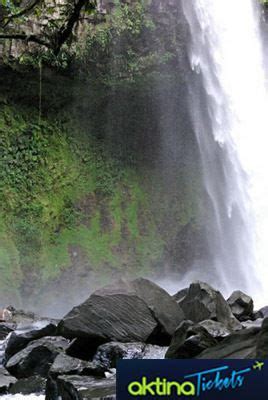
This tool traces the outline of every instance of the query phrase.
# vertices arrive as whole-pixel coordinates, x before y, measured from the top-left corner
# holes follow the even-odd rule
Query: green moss
[[[113,159],[101,144],[88,139],[77,140],[68,129],[52,121],[43,121],[40,127],[35,121],[36,117],[31,115],[31,121],[22,113],[20,114],[11,107],[4,107],[0,114],[0,130],[1,138],[5,145],[1,147],[6,162],[0,172],[2,176],[1,195],[1,208],[5,215],[3,226],[5,248],[1,252],[3,275],[2,285],[9,288],[14,270],[18,276],[13,286],[17,290],[29,272],[38,278],[36,284],[44,284],[49,280],[57,278],[65,270],[72,266],[71,249],[75,247],[83,254],[91,270],[108,275],[111,271],[116,270],[129,273],[132,269],[136,273],[148,271],[150,266],[163,250],[163,245],[153,220],[148,195],[142,185],[142,178],[137,171],[123,166]],[[140,223],[141,211],[144,215],[142,224]]]
[[[1,277],[0,284],[0,291],[6,293],[10,294],[12,297],[19,298],[19,288],[21,284],[23,276],[20,267],[19,258],[19,254],[16,248],[15,244],[12,239],[7,233],[7,227],[6,227],[2,216],[0,214],[0,273]]]

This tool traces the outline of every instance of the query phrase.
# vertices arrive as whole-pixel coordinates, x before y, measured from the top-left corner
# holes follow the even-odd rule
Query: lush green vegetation
[[[185,227],[193,234],[199,230],[197,202],[199,191],[198,165],[187,161],[196,149],[189,142],[191,134],[185,115],[174,112],[167,101],[159,118],[159,103],[164,98],[179,107],[181,96],[175,85],[184,84],[184,73],[178,67],[183,43],[178,15],[172,11],[168,17],[148,7],[147,2],[138,2],[130,5],[118,3],[115,11],[96,27],[90,24],[75,41],[64,44],[58,55],[44,47],[34,47],[4,61],[11,69],[5,67],[0,77],[1,92],[0,101],[0,186],[0,266],[1,270],[0,291],[8,294],[14,304],[14,298],[37,296],[52,282],[59,282],[68,271],[81,274],[81,281],[95,277],[99,281],[121,276],[155,274],[162,270],[165,263],[176,264],[181,254],[176,248],[177,237]],[[162,162],[158,157],[164,120],[168,136],[175,130],[178,150],[175,160]],[[166,166],[171,161],[173,172]]]

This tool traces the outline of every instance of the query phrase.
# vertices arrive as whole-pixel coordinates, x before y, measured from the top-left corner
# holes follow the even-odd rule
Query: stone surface
[[[187,319],[197,323],[205,320],[210,319],[223,323],[226,327],[233,330],[237,330],[243,328],[239,322],[233,315],[230,307],[223,297],[220,292],[214,289],[209,285],[205,283],[201,282],[195,282],[190,285],[188,293],[184,299],[179,303],[184,312]]]
[[[20,378],[27,378],[33,375],[38,375],[46,377],[50,368],[56,357],[59,353],[64,351],[68,347],[69,343],[67,339],[59,337],[46,337],[29,343],[27,347],[19,352],[9,359],[6,365],[6,369],[14,376],[19,379]]]
[[[5,356],[6,360],[7,360],[17,353],[23,349],[31,342],[40,338],[48,336],[52,336],[56,334],[56,325],[49,321],[44,320],[42,321],[37,321],[31,324],[24,328],[23,326],[16,331],[11,333],[6,346]]]
[[[242,322],[243,327],[246,328],[250,328],[254,327],[261,328],[263,323],[263,318],[260,318],[255,320],[251,321],[253,320],[247,320],[249,321]]]
[[[90,400],[95,399],[110,400],[115,399],[116,387],[116,381],[114,376],[108,379],[80,376],[58,376],[55,380],[50,376],[47,382],[46,393],[46,400],[57,400],[61,398],[65,400]]]
[[[264,306],[266,307],[261,308],[258,313],[261,314],[258,316],[261,316],[263,318],[268,318],[268,306]]]
[[[14,395],[16,394],[29,395],[33,393],[38,394],[43,394],[45,393],[46,383],[46,379],[40,376],[34,376],[27,378],[18,380],[16,383],[12,384],[11,388],[9,389],[9,393]]]
[[[237,290],[238,291],[234,291],[227,301],[235,317],[240,321],[245,321],[253,317],[253,314],[254,306],[252,298],[241,291]]]
[[[93,362],[88,362],[77,359],[69,356],[63,353],[59,353],[55,359],[49,371],[49,374],[54,376],[63,375],[88,375],[104,377],[105,367],[101,363]]]
[[[176,302],[180,303],[186,296],[188,293],[189,288],[185,288],[179,291],[174,295],[173,294],[173,298],[174,298]]]
[[[259,336],[257,341],[256,352],[256,358],[263,359],[268,359],[268,318],[266,318],[263,322]]]
[[[5,368],[4,368],[0,366],[0,395],[3,394],[7,393],[9,387],[17,381],[16,378],[12,377]]]
[[[221,340],[226,337],[232,333],[232,330],[228,328],[223,324],[220,322],[215,321],[211,320],[206,320],[201,322],[200,321],[199,325],[205,328],[211,336],[218,340]]]
[[[247,359],[256,358],[256,346],[258,338],[260,332],[260,328],[250,328],[235,333],[231,335],[226,338],[218,345],[206,350],[200,354],[197,358],[202,359]]]
[[[1,340],[5,339],[10,332],[14,331],[15,327],[16,327],[15,324],[5,323],[0,323],[0,340]]]
[[[176,302],[173,297],[169,295],[166,291],[157,285],[147,279],[139,278],[131,282],[131,287],[132,285],[139,298],[143,299],[144,301],[150,309],[158,323],[161,330],[164,335],[171,337],[174,333],[178,325],[182,322],[184,318],[184,314],[180,306]]]
[[[193,358],[199,354],[204,350],[211,347],[216,345],[217,341],[210,335],[206,329],[199,325],[195,325],[190,321],[184,321],[177,329],[172,339],[170,347],[168,349],[165,357],[171,359],[186,359]]]
[[[129,342],[164,341],[171,336],[178,324],[184,317],[180,307],[176,303],[174,299],[165,291],[150,281],[143,279],[138,279],[131,282],[120,280],[93,293],[90,298],[67,314],[59,324],[58,332],[63,336],[70,338],[76,338],[89,339],[97,345],[110,341]]]
[[[115,368],[116,364],[119,359],[141,359],[143,355],[146,345],[142,343],[127,343],[111,342],[102,345],[98,347],[97,351],[93,359],[96,363],[105,366],[106,369]]]

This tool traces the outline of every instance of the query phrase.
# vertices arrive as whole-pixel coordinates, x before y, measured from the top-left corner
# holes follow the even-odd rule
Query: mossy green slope
[[[11,106],[3,105],[0,111],[1,166],[0,170],[1,180],[0,232],[1,238],[0,261],[2,273],[1,288],[12,292],[18,296],[19,291],[31,280],[31,287],[40,288],[49,281],[59,277],[64,270],[73,265],[72,248],[82,252],[88,261],[90,268],[100,273],[105,268],[112,273],[116,269],[124,274],[133,272],[136,274],[148,272],[155,261],[159,259],[163,250],[163,242],[158,232],[150,206],[149,198],[142,184],[143,177],[133,168],[125,167],[112,159],[99,142],[84,138],[77,140],[68,127],[53,121],[42,121],[39,125],[38,116],[28,114]]]

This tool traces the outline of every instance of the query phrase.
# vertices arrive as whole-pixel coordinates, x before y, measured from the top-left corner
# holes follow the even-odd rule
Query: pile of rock
[[[239,291],[234,292],[228,300],[224,299],[220,292],[201,282],[192,283],[189,287],[172,296],[151,281],[144,279],[137,279],[132,281],[121,280],[93,293],[86,301],[72,310],[61,321],[37,320],[33,315],[27,321],[13,317],[13,322],[0,324],[0,338],[6,338],[4,353],[4,365],[0,370],[0,393],[33,393],[46,391],[46,400],[55,400],[60,397],[69,400],[80,398],[89,399],[93,398],[110,399],[115,398],[115,367],[118,359],[179,358],[205,358],[210,359],[233,358],[268,358],[268,329],[267,308],[254,313],[253,301],[250,297]]]

